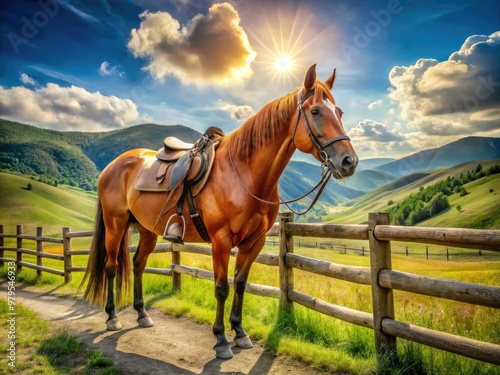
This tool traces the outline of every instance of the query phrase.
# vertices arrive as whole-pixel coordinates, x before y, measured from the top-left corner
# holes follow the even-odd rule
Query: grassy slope
[[[452,208],[437,216],[419,224],[419,226],[434,226],[500,229],[500,205],[498,197],[495,193],[500,193],[500,175],[494,175],[464,185],[470,194],[461,198],[457,193],[449,197]],[[364,195],[352,201],[350,207],[342,206],[334,208],[338,213],[327,215],[323,220],[328,223],[358,224],[367,222],[368,213],[387,210],[388,201],[391,200],[396,203],[401,201],[412,193],[416,193],[419,189],[436,183],[450,176],[457,176],[470,170],[474,170],[478,163],[487,168],[500,162],[499,158],[494,160],[467,163],[451,168],[431,173],[409,184],[399,188],[394,188],[401,180],[396,181],[372,192]],[[462,205],[462,212],[456,211],[456,205]],[[494,193],[489,193],[490,188],[494,189]]]
[[[6,233],[14,233],[16,224],[23,224],[25,233],[34,233],[36,226],[44,226],[44,235],[49,236],[56,235],[60,236],[62,227],[69,226],[74,230],[88,230],[92,228],[96,202],[95,193],[89,193],[77,188],[73,188],[66,185],[55,187],[20,176],[0,172],[0,224],[4,224]],[[28,183],[32,184],[34,190],[27,190]]]

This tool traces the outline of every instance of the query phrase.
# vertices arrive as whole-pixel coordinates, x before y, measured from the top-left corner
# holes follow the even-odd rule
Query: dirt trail
[[[114,332],[105,331],[106,314],[76,298],[66,298],[55,296],[49,292],[41,294],[30,287],[18,286],[16,290],[16,303],[20,303],[38,313],[42,319],[67,327],[76,333],[77,338],[83,342],[91,349],[100,350],[107,357],[112,359],[116,367],[122,369],[122,374],[151,375],[237,374],[260,375],[294,374],[312,375],[325,374],[313,370],[303,364],[282,356],[275,356],[256,342],[253,349],[243,350],[233,347],[234,358],[226,361],[217,359],[212,348],[215,342],[209,325],[197,323],[189,319],[170,316],[157,309],[150,309],[150,313],[155,322],[155,326],[151,328],[138,328],[136,324],[136,313],[131,306],[120,311],[119,316],[123,326],[122,330]],[[7,285],[0,282],[0,292],[2,297],[6,295]],[[232,339],[228,334],[228,340]]]

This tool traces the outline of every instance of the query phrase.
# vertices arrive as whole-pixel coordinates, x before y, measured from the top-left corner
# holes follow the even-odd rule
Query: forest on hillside
[[[414,225],[435,215],[445,210],[450,207],[448,197],[458,192],[461,196],[467,195],[468,193],[464,185],[483,177],[500,173],[500,165],[495,165],[485,170],[480,163],[475,169],[462,174],[458,177],[454,177],[448,176],[446,179],[429,186],[420,188],[419,192],[412,194],[401,202],[395,204],[391,199],[388,203],[388,206],[393,206],[386,210],[391,214],[391,224],[398,225]]]

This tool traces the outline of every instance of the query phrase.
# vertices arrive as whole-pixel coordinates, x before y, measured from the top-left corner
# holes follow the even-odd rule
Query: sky
[[[421,150],[436,147],[467,136],[500,136],[500,6],[495,1],[375,0],[367,1],[345,0],[237,0],[224,2],[184,0],[159,1],[147,0],[19,0],[0,3],[0,117],[45,128],[66,131],[108,131],[145,123],[188,126],[201,132],[213,124],[228,133],[238,127],[267,103],[302,85],[308,67],[317,63],[318,78],[325,80],[336,69],[336,79],[332,94],[344,113],[343,124],[360,158],[399,158]]]

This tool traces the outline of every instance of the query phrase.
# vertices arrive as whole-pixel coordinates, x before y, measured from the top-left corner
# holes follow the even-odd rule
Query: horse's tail
[[[94,225],[94,234],[87,266],[83,279],[79,287],[79,290],[88,279],[88,283],[83,298],[84,301],[89,301],[94,304],[98,304],[104,307],[107,301],[108,287],[108,281],[106,271],[105,262],[107,254],[105,246],[105,236],[106,232],[103,217],[101,201],[99,197]],[[129,242],[128,233],[125,233],[121,241],[118,257],[118,265],[116,275],[116,288],[115,301],[116,305],[121,305],[129,294],[130,284],[130,262],[128,246]]]

